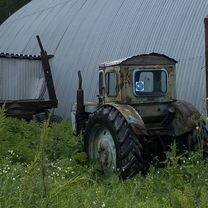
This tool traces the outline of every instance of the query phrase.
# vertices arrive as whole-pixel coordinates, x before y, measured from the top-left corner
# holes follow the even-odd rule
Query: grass
[[[1,110],[0,115],[0,208],[4,208],[17,207],[21,208],[48,207],[52,208],[85,207],[103,208],[105,207],[120,208],[139,207],[166,208],[170,207],[181,208],[201,207],[204,208],[208,207],[208,164],[202,160],[201,153],[199,152],[191,154],[189,158],[181,158],[183,164],[179,165],[173,151],[169,154],[169,162],[166,168],[158,169],[151,167],[149,174],[145,177],[139,175],[135,178],[124,181],[120,180],[115,176],[108,178],[103,177],[100,173],[96,171],[95,165],[86,160],[86,156],[82,151],[82,138],[73,137],[69,121],[64,122],[60,124],[52,124],[52,125],[21,121],[9,118],[5,118],[4,114]]]

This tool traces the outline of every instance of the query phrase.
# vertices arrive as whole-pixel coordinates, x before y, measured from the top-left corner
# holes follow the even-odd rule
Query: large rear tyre
[[[142,137],[138,138],[133,132],[125,119],[119,111],[113,107],[109,106],[102,106],[90,119],[87,125],[84,136],[85,149],[90,160],[97,160],[104,174],[108,176],[119,172],[123,179],[131,177],[145,169],[145,162],[143,156]]]
[[[184,142],[187,151],[190,152],[192,151],[203,150],[203,156],[207,161],[208,157],[208,131],[206,127],[206,123],[203,121],[201,122],[196,123],[196,128],[191,131],[191,132],[186,135],[185,136],[185,144]]]

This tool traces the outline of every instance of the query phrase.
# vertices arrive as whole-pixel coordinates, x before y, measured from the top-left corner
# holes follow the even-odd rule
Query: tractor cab
[[[130,105],[136,109],[139,113],[143,119],[145,123],[151,123],[151,124],[160,122],[164,119],[168,112],[168,109],[173,101],[176,100],[176,81],[175,66],[177,62],[173,59],[161,54],[152,53],[150,54],[144,54],[131,57],[110,62],[103,63],[99,65],[99,100],[101,104],[113,103]]]
[[[115,61],[103,63],[99,65],[99,94],[102,99],[103,103],[116,102],[116,103],[131,104],[153,103],[158,102],[171,102],[176,99],[176,86],[175,64],[178,63],[174,60],[164,55],[153,53],[151,54],[147,54],[139,55],[128,58],[122,59]]]

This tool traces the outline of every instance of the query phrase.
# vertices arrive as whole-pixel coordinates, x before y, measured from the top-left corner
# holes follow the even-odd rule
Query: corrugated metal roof
[[[203,103],[202,99],[205,95],[204,41],[204,25],[203,21],[204,17],[208,15],[208,0],[143,0],[104,0],[100,1],[94,0],[33,0],[27,5],[12,16],[3,24],[0,27],[0,51],[24,54],[39,54],[39,49],[35,36],[39,34],[44,45],[48,52],[55,55],[51,65],[59,104],[58,112],[63,115],[70,116],[71,105],[75,100],[77,84],[77,71],[82,70],[86,101],[95,100],[98,92],[98,64],[108,60],[114,60],[135,55],[135,54],[148,53],[154,52],[164,54],[178,61],[177,68],[177,93],[179,98],[192,102],[201,111],[203,111]]]
[[[1,52],[0,54],[0,58],[9,58],[20,59],[35,60],[41,60],[41,56],[39,54],[38,56],[29,54],[21,54],[7,53]],[[53,55],[48,55],[49,60],[51,58],[53,58]]]
[[[163,54],[153,53],[149,53],[151,54],[142,54],[136,55],[129,57],[124,58],[112,61],[104,62],[99,64],[99,66],[104,67],[109,66],[124,65],[127,63],[128,63],[128,61],[132,60],[136,58],[136,59],[140,57],[149,56],[158,56],[166,59],[174,63],[175,65],[177,62],[177,61]]]

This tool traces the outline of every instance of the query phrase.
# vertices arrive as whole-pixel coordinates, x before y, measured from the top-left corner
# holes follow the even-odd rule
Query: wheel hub
[[[90,143],[89,148],[89,155],[91,159],[97,159],[102,170],[106,175],[111,175],[115,172],[116,166],[116,150],[114,140],[112,135],[109,129],[101,125],[97,124],[98,125],[95,125],[92,131]]]
[[[101,143],[98,151],[99,155],[99,157],[100,163],[103,169],[104,169],[109,166],[109,165],[111,162],[111,157],[109,156],[110,154],[109,155],[108,145],[106,144]]]

